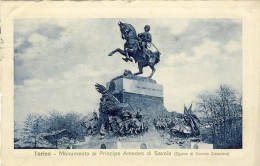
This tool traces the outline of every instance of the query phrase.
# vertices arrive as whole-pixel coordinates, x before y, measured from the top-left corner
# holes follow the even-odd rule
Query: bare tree
[[[64,121],[64,118],[62,113],[55,110],[51,110],[48,115],[46,121],[46,125],[48,126],[46,131],[49,133],[57,132],[58,131],[64,129],[65,124],[66,125]],[[51,142],[57,149],[58,145],[58,138],[54,138],[55,139]]]
[[[85,130],[81,125],[82,120],[83,116],[79,114],[71,112],[66,114],[65,113],[64,120],[64,124],[65,122],[64,129],[66,129],[77,136],[78,139],[84,139],[85,131]]]
[[[29,144],[32,147],[37,147],[38,139],[39,141],[39,136],[44,130],[44,120],[41,115],[37,114],[28,114],[24,123],[24,126],[22,134],[23,134],[25,140],[24,142]]]
[[[48,126],[46,131],[49,133],[52,133],[54,136],[52,140],[47,140],[50,141],[57,149],[58,145],[58,142],[60,138],[54,133],[57,133],[65,129],[69,132],[76,136],[77,139],[84,139],[84,131],[82,127],[81,128],[81,123],[82,115],[72,112],[66,114],[62,114],[62,113],[55,110],[51,110],[53,111],[50,111],[48,115],[47,114],[46,126]]]
[[[209,92],[203,93],[198,96],[197,110],[201,113],[204,118],[204,125],[209,127],[212,138],[212,142],[216,147],[225,148],[242,148],[242,95],[235,91],[234,89],[227,85],[220,85],[218,89],[214,92]]]

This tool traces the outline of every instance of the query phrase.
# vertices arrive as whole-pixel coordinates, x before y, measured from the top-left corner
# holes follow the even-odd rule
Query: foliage
[[[203,126],[202,137],[207,141],[214,144],[214,148],[242,148],[242,95],[237,92],[228,85],[220,85],[218,89],[214,92],[207,92],[203,93],[198,96],[197,110],[202,117],[202,122]]]
[[[25,121],[24,122],[24,126],[22,130],[23,140],[23,145],[25,145],[32,148],[41,147],[44,145],[42,144],[49,144],[50,147],[50,143],[57,148],[58,146],[58,142],[61,142],[58,138],[53,141],[55,142],[50,142],[48,143],[48,140],[44,139],[44,136],[49,135],[54,133],[65,129],[71,133],[73,135],[75,135],[77,140],[83,140],[84,138],[84,130],[81,126],[82,115],[77,113],[72,113],[62,114],[62,113],[55,110],[51,110],[47,115],[33,114],[28,114]]]
[[[85,130],[81,125],[82,121],[81,121],[83,117],[81,114],[73,113],[72,112],[70,113],[65,114],[63,119],[65,123],[63,127],[65,129],[66,129],[76,135],[77,139],[82,140],[84,139],[85,131]]]
[[[28,114],[24,123],[25,127],[24,125],[23,131],[22,133],[24,137],[23,136],[24,143],[25,143],[32,147],[37,147],[37,144],[39,139],[39,135],[43,132],[44,132],[44,120],[42,116],[38,114]]]

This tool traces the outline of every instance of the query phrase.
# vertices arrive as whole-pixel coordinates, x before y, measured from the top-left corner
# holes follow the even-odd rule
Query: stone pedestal
[[[167,112],[164,106],[163,89],[163,85],[159,84],[156,83],[156,81],[148,78],[137,76],[132,75],[130,76],[120,76],[113,79],[112,81],[114,81],[116,85],[116,89],[113,94],[117,97],[120,102],[127,103],[129,104],[129,111],[135,111],[140,108],[141,109],[143,113],[147,114],[148,116],[152,118],[162,113]],[[109,83],[107,83],[106,87],[109,87]]]

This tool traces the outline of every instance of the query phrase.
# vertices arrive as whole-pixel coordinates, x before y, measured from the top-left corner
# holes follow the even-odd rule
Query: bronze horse
[[[156,70],[155,66],[160,60],[160,52],[158,51],[152,52],[152,51],[148,49],[145,51],[145,55],[143,55],[143,51],[141,47],[140,46],[140,39],[139,39],[135,29],[131,24],[128,24],[120,22],[118,24],[120,28],[121,34],[122,39],[127,41],[124,45],[124,50],[118,48],[112,51],[108,56],[112,56],[114,53],[118,52],[122,55],[124,56],[123,60],[128,61],[128,60],[132,62],[133,60],[138,63],[138,66],[139,72],[133,74],[138,75],[143,73],[143,68],[148,66],[151,68],[152,72],[149,76],[148,78],[151,78]]]

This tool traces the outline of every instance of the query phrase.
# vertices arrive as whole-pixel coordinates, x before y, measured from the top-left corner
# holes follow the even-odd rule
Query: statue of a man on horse
[[[118,48],[111,52],[109,55],[110,56],[117,52],[124,56],[123,60],[127,61],[126,62],[130,61],[132,62],[133,60],[138,63],[139,72],[135,73],[134,74],[134,75],[138,75],[143,73],[143,68],[147,66],[151,68],[152,72],[149,77],[150,78],[152,77],[156,69],[155,70],[155,66],[160,60],[160,53],[158,50],[154,52],[148,49],[148,44],[152,44],[152,40],[151,35],[149,32],[150,28],[150,26],[146,25],[144,29],[146,31],[137,35],[135,28],[130,24],[119,22],[118,24],[120,28],[121,34],[122,39],[126,41],[124,45],[124,50]]]

